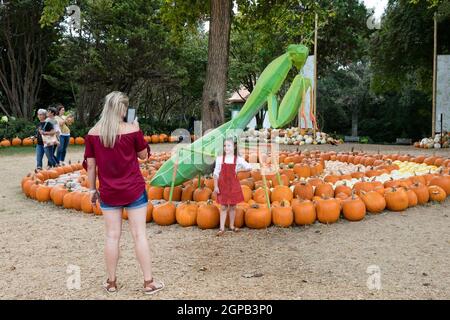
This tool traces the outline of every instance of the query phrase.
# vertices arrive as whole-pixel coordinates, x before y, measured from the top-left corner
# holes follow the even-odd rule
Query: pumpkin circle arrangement
[[[362,221],[367,214],[378,214],[384,210],[400,212],[414,206],[445,201],[450,194],[450,159],[433,156],[386,155],[355,152],[342,153],[313,151],[293,152],[283,151],[278,156],[279,169],[263,176],[261,170],[255,169],[249,172],[240,172],[238,175],[245,200],[237,205],[235,211],[235,226],[257,229],[263,229],[273,225],[281,227],[319,223],[332,224],[343,218],[349,221]],[[214,182],[212,176],[199,176],[174,187],[171,201],[169,201],[170,187],[159,187],[147,185],[148,203],[146,220],[164,226],[178,224],[183,227],[196,226],[201,229],[218,229],[220,217],[220,207],[213,192]],[[86,171],[82,167],[81,162],[52,169],[32,172],[22,179],[21,186],[25,195],[40,202],[52,202],[56,205],[94,215],[102,215],[99,203],[93,206],[88,192],[89,184]],[[170,152],[152,153],[148,160],[144,161],[139,160],[142,175],[148,183],[164,162],[170,158]],[[275,163],[270,154],[260,156],[247,150],[244,156],[248,160],[257,161],[261,164]],[[123,218],[128,219],[127,210],[123,210]],[[158,141],[165,140],[158,136]],[[227,217],[226,226],[230,225]]]
[[[28,137],[22,139],[17,137],[11,139],[3,138],[0,142],[0,147],[21,146],[32,146],[37,144],[37,139]],[[149,143],[164,143],[168,142],[173,143],[179,142],[179,136],[169,136],[166,134],[162,133],[160,134],[147,135],[143,138]],[[85,142],[83,137],[70,137],[69,144],[74,145],[84,145]],[[195,136],[191,134],[191,141],[195,141]]]

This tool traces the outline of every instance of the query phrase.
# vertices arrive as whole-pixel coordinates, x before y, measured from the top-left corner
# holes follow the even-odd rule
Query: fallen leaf
[[[263,276],[263,273],[246,273],[248,274],[243,274],[242,277],[246,278],[261,277]]]

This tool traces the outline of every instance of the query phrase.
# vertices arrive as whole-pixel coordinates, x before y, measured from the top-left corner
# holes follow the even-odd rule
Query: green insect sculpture
[[[200,174],[206,174],[212,171],[216,155],[223,149],[223,141],[230,136],[236,136],[243,132],[248,124],[264,105],[267,101],[270,125],[274,128],[279,128],[284,126],[294,119],[303,100],[305,93],[311,85],[311,80],[299,74],[295,77],[289,89],[279,105],[276,96],[293,65],[299,72],[303,67],[308,57],[309,49],[303,45],[289,45],[285,53],[274,60],[267,66],[261,74],[253,90],[241,110],[235,118],[214,129],[189,145],[183,146],[167,161],[161,166],[150,182],[154,186],[165,186],[178,185]]]

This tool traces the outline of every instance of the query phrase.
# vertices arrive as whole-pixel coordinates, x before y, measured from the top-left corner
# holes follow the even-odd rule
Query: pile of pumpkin
[[[5,138],[0,142],[0,146],[2,147],[19,146],[32,146],[37,144],[37,140],[38,139],[29,137],[22,139],[16,137],[10,140],[9,140]],[[80,145],[84,145],[84,138],[80,137],[70,137],[69,142],[72,146],[73,144]]]
[[[335,139],[326,133],[318,131],[314,133],[312,129],[305,129],[297,127],[290,127],[292,128],[280,129],[264,128],[257,130],[252,128],[243,132],[242,139],[247,142],[260,142],[267,143],[271,142],[288,145],[306,145],[329,144],[334,144],[334,145],[343,143],[342,140]]]
[[[169,142],[170,143],[174,143],[179,142],[180,138],[181,137],[173,135],[169,136],[167,134],[161,134],[145,135],[144,138],[146,142],[154,144],[159,143],[165,143]],[[190,142],[193,142],[195,139],[195,135],[190,135]]]
[[[0,142],[0,147],[21,146],[32,146],[37,144],[37,139],[29,137],[22,139],[16,137],[10,140],[5,138]],[[154,134],[152,135],[145,135],[144,138],[146,142],[155,144],[158,143],[165,143],[169,142],[172,143],[179,142],[179,136],[169,136],[166,134]],[[84,137],[70,137],[69,144],[84,145]],[[195,135],[190,135],[191,141],[195,141]]]
[[[441,134],[436,134],[434,138],[432,137],[428,138],[424,138],[421,140],[414,143],[414,147],[419,148],[431,149],[434,148],[438,149],[443,148],[449,148],[450,146],[450,132],[444,132]]]
[[[281,152],[278,157],[279,169],[272,173],[263,175],[259,169],[237,173],[245,200],[236,206],[236,227],[267,228],[272,224],[283,227],[312,224],[316,221],[323,223],[335,223],[341,216],[350,221],[358,221],[363,219],[367,212],[374,214],[379,213],[386,209],[392,211],[402,211],[417,205],[423,205],[430,201],[442,202],[450,195],[450,160],[439,157],[369,154],[357,152],[342,153],[314,151],[310,152]],[[160,225],[170,225],[176,223],[184,227],[197,225],[201,229],[217,228],[219,223],[219,205],[213,192],[214,182],[211,176],[199,176],[171,189],[147,185],[147,192],[150,200],[147,209],[147,221],[153,221]],[[101,211],[98,202],[94,207],[90,202],[90,195],[86,192],[89,185],[85,171],[80,163],[30,174],[22,180],[22,189],[27,196],[42,202],[51,201],[57,205],[99,215]],[[427,162],[431,165],[440,164],[426,174],[403,176],[394,179],[394,174],[400,167],[392,161]],[[141,161],[141,172],[148,182],[159,168],[170,156],[168,152],[154,153],[147,161]],[[338,161],[342,163],[361,164],[359,171],[341,174],[325,173],[326,165]],[[257,160],[261,166],[270,165],[271,155],[248,152],[244,155],[247,160]],[[127,219],[127,213],[124,209],[123,218]]]

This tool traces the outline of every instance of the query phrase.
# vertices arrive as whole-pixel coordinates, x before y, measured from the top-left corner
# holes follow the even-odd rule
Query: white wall
[[[437,55],[437,81],[436,104],[436,132],[439,132],[441,127],[440,117],[442,112],[443,116],[443,131],[450,131],[450,55]]]

